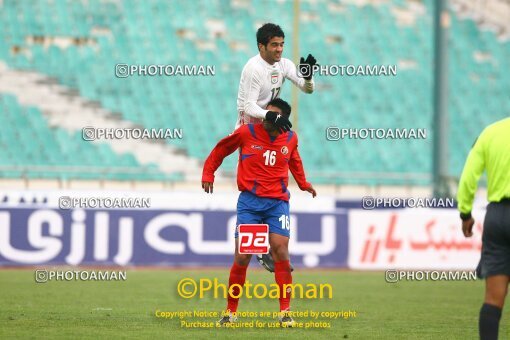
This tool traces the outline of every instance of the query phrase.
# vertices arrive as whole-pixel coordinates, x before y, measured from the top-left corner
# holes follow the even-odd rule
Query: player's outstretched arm
[[[310,54],[307,59],[301,58],[301,62],[297,67],[291,60],[287,59],[282,59],[282,64],[284,68],[285,72],[285,77],[288,79],[303,92],[309,94],[313,93],[314,89],[314,82],[312,78],[313,74],[313,67],[316,63],[315,58]],[[298,75],[298,67],[300,71]]]

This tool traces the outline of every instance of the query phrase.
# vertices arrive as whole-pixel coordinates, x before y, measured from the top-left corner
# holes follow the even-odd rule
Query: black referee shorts
[[[476,271],[479,278],[485,278],[489,276],[500,275],[506,275],[510,276],[510,200],[507,199],[500,202],[493,202],[488,204],[485,218],[482,239],[482,252],[480,261]]]

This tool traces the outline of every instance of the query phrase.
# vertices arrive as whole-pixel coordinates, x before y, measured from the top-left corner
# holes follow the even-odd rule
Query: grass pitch
[[[291,338],[332,339],[478,339],[478,313],[482,303],[484,281],[468,282],[413,282],[385,283],[384,272],[316,271],[298,270],[294,272],[294,283],[330,283],[333,288],[333,299],[294,299],[291,304],[294,311],[356,311],[356,317],[331,319],[321,317],[314,322],[328,322],[331,328],[251,328],[221,329],[189,328],[181,327],[181,320],[155,317],[155,311],[201,311],[220,312],[227,305],[223,298],[216,299],[209,295],[202,299],[197,298],[183,299],[177,293],[177,284],[183,277],[218,279],[222,284],[228,280],[228,269],[216,270],[185,269],[181,270],[127,270],[127,281],[102,282],[94,281],[53,281],[46,283],[35,283],[33,270],[6,270],[0,270],[0,338],[139,338],[248,339],[287,339]],[[241,299],[238,311],[271,312],[278,310],[278,300]],[[261,270],[249,270],[247,279],[254,284],[260,283],[269,284],[274,282],[273,275]],[[507,308],[501,318],[500,339],[510,338],[510,313]],[[259,321],[269,323],[276,321],[271,317],[239,318],[241,322]],[[218,318],[186,318],[187,321],[215,322]],[[295,318],[302,323],[310,322],[310,318]]]

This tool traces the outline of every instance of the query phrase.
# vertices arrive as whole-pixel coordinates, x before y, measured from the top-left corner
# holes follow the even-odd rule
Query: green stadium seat
[[[100,102],[103,107],[122,114],[123,119],[151,128],[183,128],[186,135],[196,134],[196,138],[168,141],[196,159],[203,160],[218,139],[232,130],[236,117],[236,96],[240,72],[247,59],[256,53],[254,22],[277,21],[287,32],[286,55],[291,56],[293,1],[262,2],[249,10],[236,8],[229,0],[189,2],[157,0],[149,2],[135,1],[128,6],[99,0],[79,1],[5,1],[0,12],[1,30],[0,58],[12,68],[37,71],[57,78],[60,83],[77,89],[83,98]],[[330,12],[326,2],[302,2],[301,11],[317,13],[321,22],[302,23],[300,27],[301,53],[314,52],[321,63],[352,64],[374,63],[393,64],[405,59],[414,61],[417,67],[405,70],[399,66],[397,78],[317,77],[317,95],[299,97],[299,121],[300,145],[307,169],[314,171],[370,172],[375,170],[394,173],[403,170],[413,174],[428,174],[431,167],[431,141],[372,143],[361,141],[324,142],[327,125],[358,127],[430,127],[433,115],[432,98],[432,0],[425,0],[426,14],[416,16],[415,27],[399,27],[390,8],[395,5],[406,6],[406,1],[399,0],[374,6],[345,4],[342,12]],[[449,171],[453,175],[459,174],[472,141],[464,139],[461,131],[479,132],[480,127],[508,115],[510,104],[507,97],[510,80],[504,73],[510,65],[510,44],[498,42],[493,32],[482,32],[473,21],[452,16],[449,79],[450,136],[456,152],[451,154]],[[21,107],[12,96],[0,95],[0,123],[15,127],[1,133],[0,142],[8,147],[8,153],[0,154],[15,165],[123,166],[144,169],[131,155],[117,155],[106,144],[89,143],[84,146],[79,134],[71,135],[61,129],[50,129],[41,113],[35,109]],[[216,65],[217,76],[209,78],[174,77],[134,77],[119,79],[112,77],[115,63],[159,63],[184,64],[203,63]],[[195,41],[181,36],[179,30],[190,30],[201,40],[211,39],[204,23],[209,19],[224,20],[228,35],[214,40],[216,51],[200,50]],[[26,37],[37,35],[82,37],[94,39],[95,46],[46,47],[26,44]],[[356,183],[373,185],[378,179],[339,179],[332,177],[313,179],[327,183]],[[166,178],[166,174],[120,175],[112,171],[109,178],[123,180]],[[492,52],[492,62],[475,62],[472,54],[479,50]],[[13,44],[29,50],[30,56],[9,52]],[[236,157],[231,155],[224,163],[226,170],[235,169]],[[94,35],[91,30],[98,27],[110,30],[111,36]],[[11,143],[30,134],[39,143]],[[231,42],[247,42],[248,50],[233,50]],[[331,36],[341,36],[341,43],[328,44],[325,39]],[[281,97],[290,99],[290,86],[286,85]],[[93,178],[98,175],[84,173],[82,178]],[[16,176],[17,172],[1,172],[6,176]],[[64,173],[65,178],[71,178],[75,173]],[[178,181],[182,174],[167,179]],[[29,175],[48,176],[37,171]],[[406,179],[399,183],[413,184]],[[43,143],[43,151],[36,148]],[[398,180],[385,181],[398,184]]]

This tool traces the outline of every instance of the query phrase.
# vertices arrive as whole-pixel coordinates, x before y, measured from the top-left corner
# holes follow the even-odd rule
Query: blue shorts
[[[237,205],[237,221],[236,226],[239,226],[241,224],[269,224],[269,233],[275,233],[283,236],[290,237],[290,225],[289,202],[277,199],[259,197],[248,191],[243,191],[239,197]],[[236,239],[238,236],[238,228],[236,227],[235,236]]]

